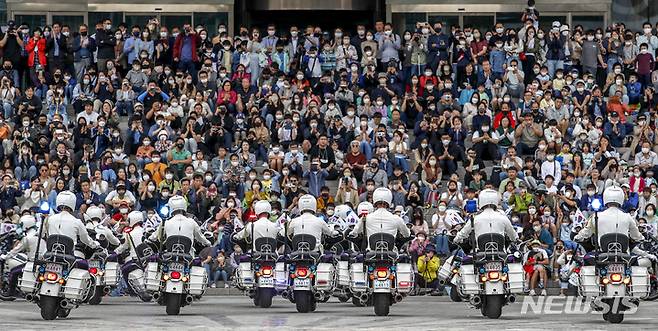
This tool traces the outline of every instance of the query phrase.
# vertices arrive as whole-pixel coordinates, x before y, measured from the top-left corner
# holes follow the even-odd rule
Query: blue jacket
[[[325,179],[329,174],[326,169],[321,169],[318,171],[313,171],[307,170],[303,173],[303,177],[308,179],[309,194],[311,194],[317,198],[320,194],[320,188],[325,186]]]
[[[72,48],[74,56],[74,62],[79,62],[83,58],[93,58],[93,52],[95,52],[97,47],[96,42],[93,38],[89,37],[89,43],[87,48],[81,48],[81,36],[77,35],[73,40],[73,46]]]
[[[619,122],[617,123],[618,133],[613,132],[613,126],[611,122],[606,122],[604,125],[604,133],[610,140],[611,146],[616,147],[623,147],[623,142],[626,135],[626,127],[623,123]]]

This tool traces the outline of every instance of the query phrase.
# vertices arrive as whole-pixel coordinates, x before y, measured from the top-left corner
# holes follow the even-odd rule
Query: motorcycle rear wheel
[[[262,308],[267,308],[271,307],[272,303],[273,295],[272,290],[268,288],[259,288],[256,295],[257,301],[257,306],[261,307]]]
[[[67,318],[69,315],[71,311],[71,309],[67,309],[59,308],[57,315],[60,318]]]
[[[182,294],[165,293],[165,297],[166,307],[166,311],[167,315],[178,315],[180,312],[182,296]]]
[[[40,301],[41,316],[45,320],[53,320],[57,318],[60,298],[59,297],[45,296],[41,296]]]
[[[461,302],[462,300],[461,295],[460,297],[457,287],[458,286],[452,285],[450,287],[450,299],[454,302]]]
[[[312,311],[312,305],[314,304],[313,299],[314,301],[313,294],[309,291],[294,291],[295,302],[296,306],[296,310],[300,313],[308,313]]]
[[[606,313],[603,315],[604,319],[610,323],[615,324],[621,323],[622,322],[624,318],[624,314],[622,313],[612,313],[608,312],[610,313]]]
[[[88,305],[96,305],[100,304],[104,295],[104,291],[103,293],[104,287],[102,286],[95,286],[93,295],[90,299],[88,303],[90,304]]]
[[[484,309],[487,317],[491,319],[497,319],[501,316],[502,312],[502,308],[504,304],[505,300],[504,295],[491,295],[486,297],[486,304]]]
[[[391,299],[391,295],[388,293],[375,293],[373,296],[374,311],[377,316],[387,316],[390,311]]]

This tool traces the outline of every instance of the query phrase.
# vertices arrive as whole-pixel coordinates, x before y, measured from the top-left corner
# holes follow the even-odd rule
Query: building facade
[[[448,25],[470,25],[476,27],[491,27],[496,22],[502,22],[509,26],[521,26],[520,16],[526,5],[526,0],[306,0],[197,0],[189,2],[165,0],[0,0],[0,14],[2,20],[13,19],[19,23],[26,22],[33,26],[42,26],[58,21],[74,26],[81,23],[92,24],[105,17],[109,17],[115,22],[143,25],[149,18],[158,17],[163,24],[171,26],[189,22],[214,27],[220,22],[226,23],[230,31],[239,26],[262,26],[268,23],[274,23],[281,28],[293,25],[302,26],[313,24],[329,27],[340,26],[351,28],[357,23],[371,24],[377,19],[385,19],[394,23],[398,30],[411,29],[417,21],[442,21]],[[550,24],[554,19],[574,25],[580,24],[586,27],[599,27],[607,25],[614,21],[623,21],[631,28],[638,29],[642,22],[649,20],[655,23],[658,19],[658,0],[589,0],[585,1],[561,0],[537,0],[536,8],[540,11],[542,24]]]

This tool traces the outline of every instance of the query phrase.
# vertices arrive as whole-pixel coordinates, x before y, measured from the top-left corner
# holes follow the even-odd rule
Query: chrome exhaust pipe
[[[60,301],[60,307],[64,309],[67,309],[69,307],[70,303],[67,299],[64,299]]]
[[[318,291],[313,294],[315,301],[322,301],[322,300],[324,296],[322,292]]]
[[[159,301],[161,294],[160,292],[154,292],[152,295],[153,300],[157,301],[155,302]]]
[[[365,304],[366,306],[369,298],[369,295],[366,293],[362,293],[359,297],[360,303],[365,306]]]
[[[438,281],[439,285],[444,286],[447,284],[447,280],[442,279]]]
[[[289,299],[289,295],[287,290],[283,290],[281,294],[282,298],[287,300]]]
[[[106,296],[109,292],[110,294],[111,288],[110,286],[106,286],[103,289],[104,296],[105,294]]]
[[[25,295],[25,297],[26,301],[30,302],[34,302],[38,301],[38,297],[36,295],[29,293]]]
[[[404,297],[401,293],[397,292],[393,295],[393,299],[395,303],[398,303],[402,301]]]
[[[192,303],[194,299],[195,298],[191,295],[187,295],[185,298],[185,300],[188,305]]]
[[[480,304],[481,303],[481,299],[480,296],[476,295],[474,295],[469,298],[469,300],[470,304],[475,306]]]
[[[510,294],[507,298],[508,303],[512,304],[513,303],[516,301],[516,296],[514,294]]]

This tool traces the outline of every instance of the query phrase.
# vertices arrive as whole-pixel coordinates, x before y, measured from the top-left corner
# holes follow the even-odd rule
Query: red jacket
[[[173,57],[178,59],[180,61],[182,53],[183,42],[183,38],[185,38],[185,33],[180,33],[175,40],[173,48]],[[194,33],[190,35],[191,39],[192,57],[192,62],[198,62],[199,60],[197,52],[198,45],[202,42],[198,34]]]
[[[513,116],[511,111],[507,112],[507,116],[504,115],[502,111],[499,111],[494,117],[493,122],[493,126],[494,130],[498,128],[500,125],[503,118],[506,117],[509,119],[511,128],[515,128],[516,125],[515,120]]]
[[[27,44],[26,49],[28,53],[28,67],[35,67],[34,55],[35,47],[38,47],[38,51],[39,61],[41,65],[45,68],[46,64],[47,64],[46,59],[46,41],[44,38],[40,38],[37,42],[34,38],[30,38]]]

